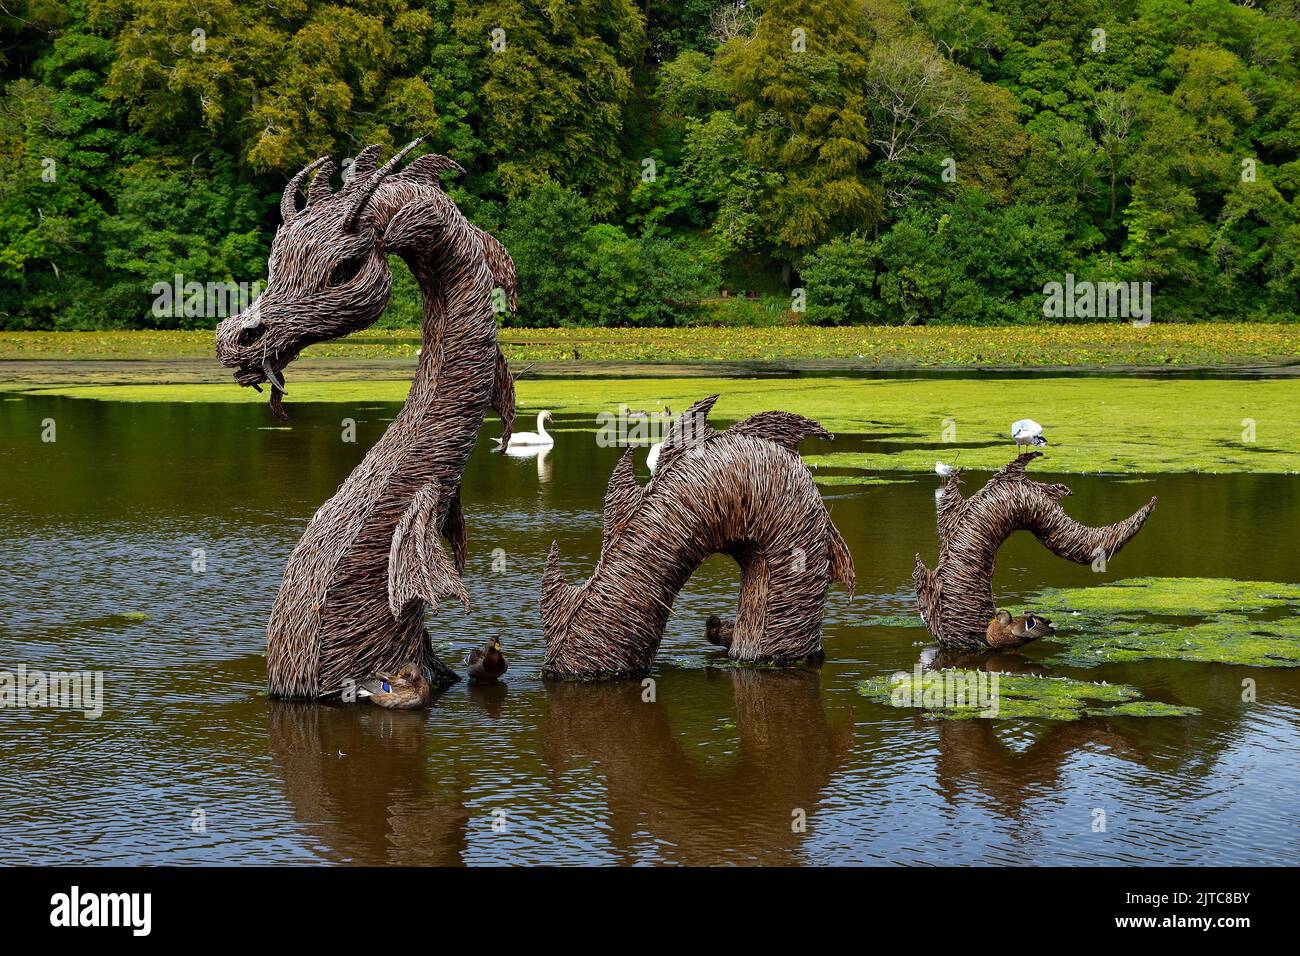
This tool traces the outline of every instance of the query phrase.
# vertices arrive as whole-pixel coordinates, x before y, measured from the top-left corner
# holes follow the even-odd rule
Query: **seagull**
[[[1048,442],[1042,437],[1043,427],[1031,419],[1022,419],[1013,423],[1011,427],[1011,435],[1018,448],[1024,445],[1045,446]]]
[[[956,469],[952,466],[941,461],[936,461],[934,469],[937,474],[944,478],[949,478],[954,474]]]
[[[647,458],[647,463],[649,470],[653,473],[656,467],[662,445],[662,442],[658,442],[651,445]]]

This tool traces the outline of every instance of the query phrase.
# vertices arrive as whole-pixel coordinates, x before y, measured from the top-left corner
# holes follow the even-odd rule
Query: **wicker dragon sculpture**
[[[962,650],[987,650],[986,627],[996,612],[992,592],[992,579],[997,551],[1014,531],[1029,530],[1050,551],[1062,558],[1084,564],[1115,556],[1139,531],[1157,503],[1155,497],[1127,519],[1105,527],[1088,527],[1069,518],[1059,502],[1072,493],[1067,485],[1036,482],[1028,478],[1026,468],[1041,452],[1023,453],[994,474],[978,492],[965,499],[959,489],[960,470],[950,476],[937,500],[937,522],[941,545],[938,563],[932,572],[916,554],[914,580],[919,610],[928,629],[944,647]]]
[[[333,496],[317,512],[288,561],[268,626],[268,688],[272,696],[313,698],[336,695],[348,682],[416,660],[436,685],[458,679],[435,655],[423,622],[424,609],[451,595],[470,606],[460,575],[467,555],[459,482],[489,405],[501,415],[507,444],[515,415],[513,381],[497,342],[493,288],[502,288],[515,307],[514,263],[498,241],[469,223],[441,188],[440,175],[458,164],[438,154],[422,155],[397,172],[401,160],[421,141],[415,140],[378,168],[379,145],[366,148],[356,159],[348,183],[332,191],[333,161],[319,158],[289,180],[280,203],[283,221],[271,247],[267,288],[251,309],[223,321],[217,329],[217,355],[242,387],[269,384],[271,412],[283,419],[284,370],[304,347],[366,328],[386,309],[392,282],[385,255],[400,255],[418,281],[423,298],[422,351],[409,396],[393,423]],[[296,193],[313,172],[304,209],[296,207]],[[451,560],[439,545],[440,534],[451,544]]]
[[[796,448],[808,436],[831,437],[818,423],[787,412],[762,412],[719,432],[708,426],[707,417],[718,396],[699,401],[674,421],[662,446],[650,485],[642,487],[633,478],[631,448],[626,451],[611,476],[605,500],[602,549],[595,571],[581,587],[564,583],[557,544],[552,545],[542,585],[541,606],[546,647],[543,675],[563,679],[599,679],[640,674],[649,670],[660,643],[674,598],[701,562],[712,553],[727,553],[739,563],[742,573],[738,611],[731,633],[729,656],[736,661],[784,663],[821,654],[820,626],[831,581],[840,581],[852,595],[855,577],[851,556]]]

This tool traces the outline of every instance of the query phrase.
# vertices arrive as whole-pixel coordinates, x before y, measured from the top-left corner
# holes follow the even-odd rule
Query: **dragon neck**
[[[418,364],[406,402],[379,443],[400,454],[388,483],[405,495],[408,480],[424,480],[432,474],[445,485],[457,487],[491,397],[493,362],[496,351],[495,324],[491,303],[492,279],[469,225],[462,219],[434,247],[402,256],[417,281],[423,298],[422,341]]]

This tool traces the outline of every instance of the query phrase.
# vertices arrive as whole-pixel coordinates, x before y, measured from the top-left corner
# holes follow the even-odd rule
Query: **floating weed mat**
[[[1034,596],[1034,605],[1051,611],[1060,627],[1052,641],[1066,647],[1048,662],[1081,666],[1147,659],[1170,659],[1264,667],[1300,667],[1300,585],[1210,578],[1147,578],[1128,579],[1096,587],[1047,589]]]
[[[924,628],[924,623],[917,613],[911,614],[883,615],[865,618],[856,623],[862,626],[881,627]]]
[[[814,473],[814,480],[817,485],[832,486],[878,486],[913,483],[912,479],[891,479],[868,475],[844,475],[818,474]]]
[[[1072,721],[1088,716],[1099,717],[1123,716],[1130,717],[1189,716],[1201,713],[1196,708],[1144,700],[1137,688],[1129,685],[1088,682],[1070,678],[996,674],[966,669],[917,670],[872,678],[859,684],[856,691],[863,697],[894,708],[920,710],[935,719],[1036,719]]]

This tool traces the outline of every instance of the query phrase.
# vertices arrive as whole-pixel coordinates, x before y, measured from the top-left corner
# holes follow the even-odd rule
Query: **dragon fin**
[[[467,611],[470,607],[469,598],[457,571],[441,547],[437,535],[440,487],[437,481],[430,481],[415,494],[395,529],[390,547],[388,577],[389,608],[395,619],[399,618],[409,602],[420,599],[436,610],[439,598],[447,596],[458,597]]]
[[[633,471],[632,448],[628,447],[614,469],[608,484],[604,506],[602,544],[603,554],[613,536],[636,509],[642,492],[641,486],[636,482]]]
[[[916,591],[917,606],[923,621],[934,636],[941,637],[940,614],[942,585],[939,581],[936,573],[927,568],[918,552],[915,557],[913,578]]]
[[[427,182],[442,189],[441,174],[449,170],[453,170],[464,173],[464,169],[458,163],[446,156],[434,153],[430,153],[419,157],[406,165],[394,178],[403,178]]]
[[[829,547],[830,573],[832,579],[844,585],[851,599],[854,593],[856,577],[852,556],[846,543],[828,516],[826,520]]]
[[[507,296],[509,309],[512,315],[517,312],[517,291],[516,272],[514,262],[501,242],[489,233],[479,230],[483,254],[493,278],[494,285],[504,290]]]
[[[442,524],[442,534],[451,546],[454,564],[458,574],[463,574],[465,568],[467,555],[465,523],[459,486],[449,500],[447,511]]]
[[[514,380],[499,344],[496,351],[491,403],[493,408],[501,418],[503,428],[501,438],[497,441],[502,451],[507,450],[512,432],[515,415],[515,399]]]
[[[797,451],[798,445],[805,439],[811,436],[833,441],[833,436],[817,422],[792,413],[781,411],[768,411],[754,415],[739,422],[729,428],[728,433],[745,434],[772,442],[792,451]]]
[[[540,600],[544,629],[549,631],[553,623],[566,622],[576,608],[580,593],[580,589],[565,582],[559,566],[559,551],[558,542],[553,542],[548,557],[542,581]]]
[[[697,445],[716,433],[707,423],[708,415],[720,396],[715,394],[695,403],[673,421],[661,446],[655,470],[657,475],[669,470],[672,462],[687,449]]]

